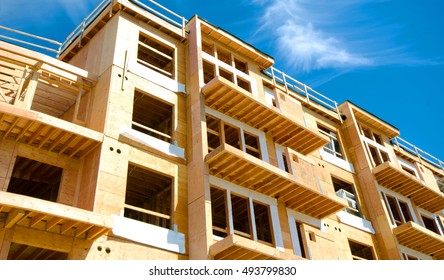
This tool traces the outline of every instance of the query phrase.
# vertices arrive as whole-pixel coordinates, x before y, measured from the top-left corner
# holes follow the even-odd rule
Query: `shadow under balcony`
[[[398,169],[389,162],[384,162],[373,169],[373,172],[379,184],[391,190],[411,199],[417,206],[433,213],[444,209],[444,194],[434,190],[427,186],[423,181],[403,170]]]
[[[209,167],[209,173],[214,176],[260,193],[280,199],[286,203],[286,206],[294,210],[316,218],[321,219],[338,212],[347,207],[345,200],[333,195],[324,194],[319,191],[298,182],[294,176],[266,162],[224,143],[206,156],[206,161]]]
[[[393,229],[393,232],[397,239],[399,244],[401,245],[431,256],[435,259],[444,260],[444,237],[411,221],[410,221]]]
[[[324,146],[329,142],[327,138],[315,132],[292,120],[280,113],[278,109],[267,106],[249,92],[235,84],[224,78],[219,76],[214,78],[201,89],[205,97],[205,104],[211,108],[260,130],[271,133],[275,142],[290,148],[305,155]]]

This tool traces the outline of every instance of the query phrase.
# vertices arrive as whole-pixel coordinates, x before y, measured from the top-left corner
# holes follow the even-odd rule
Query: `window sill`
[[[181,254],[185,254],[185,235],[182,233],[164,228],[116,215],[112,215],[114,222],[114,226],[112,230],[114,235],[140,243]]]
[[[151,81],[156,84],[169,90],[175,92],[180,92],[185,93],[185,85],[180,83],[173,79],[155,71],[143,65],[136,62],[129,62],[128,71],[133,73],[141,77]]]
[[[347,161],[336,157],[326,152],[322,149],[320,151],[321,158],[326,161],[339,167],[343,169],[352,173],[355,173],[353,165]]]
[[[349,225],[356,228],[370,233],[375,234],[375,230],[372,226],[371,222],[363,218],[360,218],[344,211],[342,211],[337,213],[337,216],[342,223]]]
[[[120,130],[120,135],[124,137],[137,142],[143,145],[150,147],[159,151],[167,155],[172,156],[178,158],[185,159],[184,154],[184,149],[177,146],[148,135],[127,127],[122,127]]]

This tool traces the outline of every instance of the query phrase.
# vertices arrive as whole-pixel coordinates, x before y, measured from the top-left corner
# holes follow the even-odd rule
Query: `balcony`
[[[281,251],[273,247],[236,235],[232,234],[214,244],[210,248],[210,255],[216,260],[302,260],[303,258]]]
[[[379,165],[372,170],[379,184],[402,195],[411,199],[417,206],[433,213],[444,209],[444,194],[430,188],[421,180],[405,171],[398,169],[388,162]]]
[[[227,144],[225,142],[206,156],[210,174],[238,185],[261,193],[265,195],[282,199],[288,207],[294,210],[319,219],[323,218],[338,212],[347,207],[345,200],[339,198],[335,195],[330,196],[322,193],[308,186],[298,183],[292,175],[278,168]]]
[[[399,244],[401,245],[431,256],[435,259],[444,260],[444,237],[441,236],[417,224],[410,221],[410,222],[404,224],[393,229],[393,233],[397,238]]]
[[[305,155],[324,146],[329,140],[325,137],[293,121],[281,114],[277,108],[272,108],[264,104],[249,92],[226,79],[222,77],[218,76],[209,81],[202,89],[205,99],[205,104],[211,108],[260,130],[271,133],[276,143],[286,146],[300,153]]]
[[[15,226],[20,226],[44,231],[87,240],[94,240],[106,233],[112,228],[112,219],[89,211],[48,201],[21,195],[5,192],[1,192],[0,199],[0,228],[11,228]]]
[[[6,139],[35,146],[42,149],[76,158],[82,157],[101,143],[103,137],[102,133],[97,132],[85,127],[88,117],[89,105],[93,87],[96,80],[85,71],[51,58],[4,42],[0,42],[0,136]]]

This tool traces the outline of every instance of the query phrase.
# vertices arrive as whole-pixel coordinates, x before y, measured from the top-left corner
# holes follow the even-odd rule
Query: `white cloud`
[[[285,24],[276,29],[277,39],[277,47],[280,53],[285,53],[287,58],[287,63],[291,64],[297,69],[308,72],[314,69],[329,68],[345,68],[361,66],[367,66],[372,64],[372,60],[361,55],[351,53],[345,48],[341,46],[341,42],[336,38],[328,36],[320,31],[314,29],[313,25],[310,22],[304,25],[298,24],[289,19]]]
[[[263,16],[260,20],[261,24],[255,35],[262,40],[268,39],[277,52],[276,59],[285,61],[287,67],[303,72],[310,72],[314,70],[325,69],[351,70],[357,68],[378,65],[385,62],[384,51],[378,51],[386,47],[381,41],[369,37],[388,27],[371,20],[371,15],[367,15],[362,12],[364,7],[372,0],[331,0],[327,1],[315,0],[275,0],[271,1],[251,0],[253,5],[260,5],[264,7]]]

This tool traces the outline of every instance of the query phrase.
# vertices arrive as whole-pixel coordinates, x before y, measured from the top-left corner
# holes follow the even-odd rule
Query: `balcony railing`
[[[399,137],[396,137],[391,140],[392,145],[409,153],[417,157],[421,160],[423,160],[444,171],[444,162],[432,155],[422,150],[414,145]]]
[[[78,39],[83,37],[86,30],[106,9],[110,8],[110,16],[112,13],[110,6],[113,2],[113,0],[102,0],[84,19],[66,38],[63,42],[60,42],[32,34],[6,27],[0,25],[0,28],[4,34],[0,34],[0,39],[10,42],[16,43],[20,45],[46,51],[50,53],[54,53],[57,58]],[[129,2],[134,4],[146,11],[182,30],[182,36],[185,36],[185,26],[188,21],[184,17],[177,14],[156,2],[151,0],[146,0],[147,4],[137,0],[128,0]]]
[[[295,79],[283,72],[271,66],[269,69],[263,71],[263,73],[272,79],[276,83],[283,85],[290,96],[294,97],[298,100],[303,100],[307,104],[316,104],[321,106],[329,111],[333,112],[338,115],[338,119],[342,121],[338,107],[338,103],[301,82]]]

